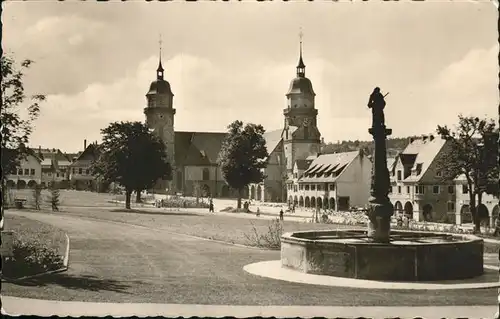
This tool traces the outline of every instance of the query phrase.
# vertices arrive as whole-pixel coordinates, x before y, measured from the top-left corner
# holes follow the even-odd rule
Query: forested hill
[[[347,152],[362,149],[368,154],[372,155],[374,148],[374,141],[361,141],[357,140],[353,141],[349,140],[350,141],[343,141],[336,143],[331,143],[323,144],[322,153],[326,154],[338,152]],[[391,157],[395,156],[398,152],[402,151],[408,145],[410,137],[405,137],[401,138],[387,138],[387,146],[388,156]]]

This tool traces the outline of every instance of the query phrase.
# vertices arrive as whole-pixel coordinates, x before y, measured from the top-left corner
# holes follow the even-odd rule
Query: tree
[[[52,182],[50,190],[50,194],[49,201],[51,205],[52,211],[59,211],[60,199],[60,192],[56,184]]]
[[[438,126],[437,133],[443,138],[449,142],[449,148],[437,162],[437,169],[442,172],[442,181],[449,181],[461,175],[465,177],[467,183],[470,202],[469,206],[475,227],[475,231],[480,231],[480,227],[481,219],[477,211],[477,207],[481,204],[482,194],[486,192],[490,193],[494,193],[496,187],[490,185],[498,183],[498,165],[497,161],[498,147],[498,130],[495,126],[495,122],[491,119],[480,119],[476,117],[465,117],[459,114],[459,120],[458,125],[454,131],[450,130],[447,126]]]
[[[263,170],[267,165],[266,161],[269,155],[267,151],[265,139],[262,137],[265,131],[263,126],[249,123],[244,126],[242,121],[235,121],[228,126],[228,133],[222,145],[218,158],[218,164],[221,168],[223,177],[229,186],[238,191],[237,209],[241,209],[241,200],[243,189],[251,183],[260,183],[265,177]]]
[[[125,188],[126,204],[126,208],[130,210],[130,198],[133,191],[148,189],[154,186],[158,179],[171,179],[171,167],[167,160],[167,156],[165,144],[144,125],[140,122],[116,122],[101,130],[103,137],[103,143],[99,146],[100,154],[98,158],[92,165],[92,174],[99,177],[104,181],[109,183],[114,182]]]
[[[28,143],[30,135],[32,132],[32,123],[38,117],[40,109],[39,103],[45,100],[45,95],[35,95],[27,97],[25,93],[23,82],[24,75],[23,71],[29,68],[33,61],[27,59],[21,62],[21,67],[16,66],[15,60],[4,53],[1,58],[1,75],[2,105],[0,114],[1,132],[1,149],[2,153],[1,160],[1,164],[3,172],[1,180],[2,194],[5,194],[6,187],[5,182],[5,175],[14,171],[19,164],[19,160],[25,155],[26,149],[24,146]],[[3,204],[1,210],[2,225],[3,225],[4,207]],[[21,109],[26,109],[26,116],[21,115]]]
[[[42,189],[41,185],[40,184],[36,184],[32,191],[32,195],[33,199],[34,207],[35,210],[40,210],[40,206],[42,199],[41,193]]]

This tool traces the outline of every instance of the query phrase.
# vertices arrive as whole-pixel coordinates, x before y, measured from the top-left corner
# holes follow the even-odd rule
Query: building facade
[[[292,171],[292,178],[290,183],[288,183],[288,204],[300,207],[311,208],[328,209],[336,211],[346,211],[354,207],[362,208],[367,205],[370,194],[370,183],[372,164],[371,160],[361,150],[349,152],[329,154],[322,154],[318,156],[310,156],[308,159],[296,162]]]
[[[456,199],[454,207],[455,218],[456,224],[472,223],[473,222],[470,210],[470,198],[468,186],[465,176],[461,175],[454,180],[455,186],[454,184],[455,189]],[[493,225],[495,219],[499,217],[499,213],[500,211],[498,203],[498,199],[491,195],[487,194],[483,194],[481,200],[481,204],[478,205],[478,197],[475,198],[477,207],[476,210],[483,215],[488,217],[486,220],[487,225]]]
[[[42,180],[42,158],[37,155],[32,149],[28,149],[28,153],[24,158],[20,159],[18,167],[9,174],[5,174],[6,185],[8,188],[15,189],[19,189],[32,188],[36,186],[41,184]]]
[[[390,168],[391,191],[389,197],[394,206],[395,212],[404,214],[408,217],[418,221],[426,220],[429,221],[444,221],[447,219],[454,219],[455,211],[454,207],[455,199],[455,189],[453,181],[446,182],[442,181],[441,173],[438,169],[437,164],[441,157],[447,150],[449,146],[448,142],[441,138],[436,138],[432,135],[418,138],[411,138],[408,145],[401,153],[397,155],[394,162]]]

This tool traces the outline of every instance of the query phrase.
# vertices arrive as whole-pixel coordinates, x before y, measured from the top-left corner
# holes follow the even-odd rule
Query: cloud
[[[458,114],[471,115],[486,117],[496,118],[497,116],[499,102],[498,89],[498,76],[499,72],[498,61],[498,45],[494,45],[490,49],[484,50],[472,50],[468,53],[460,60],[451,64],[440,72],[435,81],[431,84],[427,93],[429,97],[427,105],[423,107],[422,111],[431,116],[434,120],[440,124],[452,124],[456,123]]]
[[[228,124],[237,119],[262,124],[268,130],[280,129],[283,124],[283,110],[286,105],[286,94],[290,80],[295,76],[295,67],[286,64],[253,66],[249,65],[241,69],[241,73],[236,74],[203,58],[190,55],[177,55],[164,62],[165,78],[170,82],[174,95],[174,106],[177,110],[175,121],[176,130],[203,131],[225,131]],[[36,130],[32,140],[34,145],[50,143],[68,149],[74,149],[73,141],[87,139],[92,140],[99,139],[99,130],[112,121],[144,120],[143,109],[146,104],[145,95],[151,82],[155,77],[157,58],[153,56],[141,62],[135,72],[130,72],[124,77],[112,83],[93,83],[77,94],[61,94],[49,95],[41,116],[36,123]],[[338,135],[338,131],[347,123],[356,122],[356,118],[331,120],[335,112],[334,98],[327,89],[331,84],[330,80],[337,72],[334,66],[326,61],[310,59],[307,75],[312,78],[314,87],[318,94],[316,103],[320,113],[319,122],[320,128],[326,136]],[[60,134],[63,130],[69,134]]]

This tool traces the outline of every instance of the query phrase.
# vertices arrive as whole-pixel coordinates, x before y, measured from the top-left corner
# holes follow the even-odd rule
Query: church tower
[[[169,82],[164,79],[164,71],[161,60],[161,45],[159,63],[156,73],[156,80],[151,83],[149,90],[146,95],[147,101],[147,107],[143,109],[146,117],[146,125],[166,144],[167,157],[169,162],[172,167],[172,176],[175,176],[175,147],[174,118],[176,111],[173,107],[173,95]],[[171,181],[159,181],[155,187],[155,191],[164,191],[168,188],[170,192],[175,191],[174,179]]]
[[[284,128],[283,133],[284,149],[284,153],[286,160],[286,167],[288,178],[291,178],[292,171],[295,160],[305,159],[311,155],[316,155],[320,152],[321,136],[317,126],[317,119],[318,111],[315,107],[315,93],[311,81],[305,75],[305,66],[302,55],[302,34],[301,32],[299,61],[296,70],[296,77],[291,81],[289,89],[286,95],[287,101],[287,108],[284,109]]]

